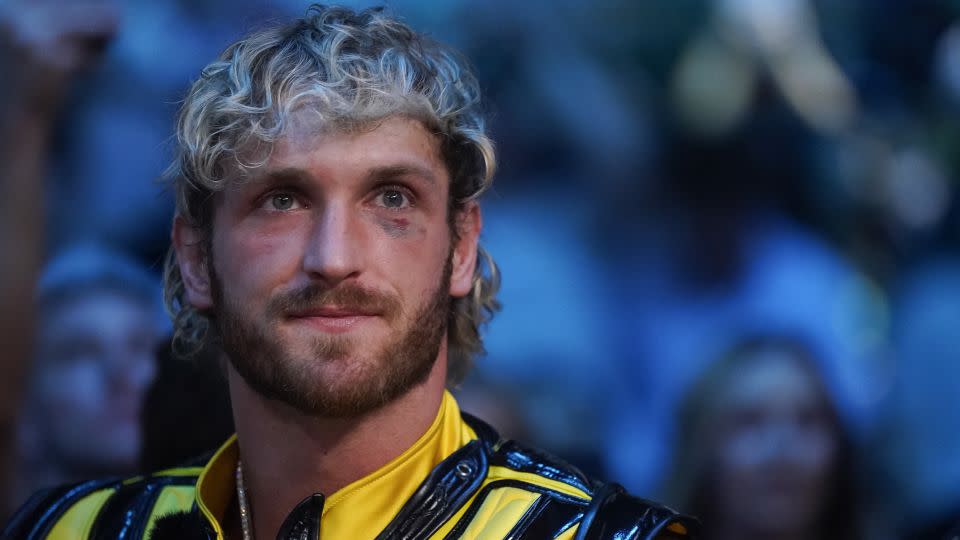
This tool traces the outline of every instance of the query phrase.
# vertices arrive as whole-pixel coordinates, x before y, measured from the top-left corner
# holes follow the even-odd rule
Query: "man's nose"
[[[363,236],[362,224],[346,204],[331,203],[326,205],[313,222],[303,258],[303,270],[313,278],[324,281],[328,286],[332,286],[359,273],[362,254]]]

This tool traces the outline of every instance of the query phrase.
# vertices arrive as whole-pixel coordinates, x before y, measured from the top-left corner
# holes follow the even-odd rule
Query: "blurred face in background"
[[[139,413],[143,396],[155,373],[154,350],[160,337],[154,313],[144,302],[119,292],[96,290],[56,302],[45,311],[38,325],[37,350],[25,428],[26,452],[39,452],[63,468],[84,471],[123,471],[135,467],[140,449]]]
[[[839,444],[834,420],[824,392],[816,376],[791,352],[771,348],[753,352],[718,397],[721,405],[715,416],[713,440],[711,499],[718,519],[728,528],[752,534],[813,534],[829,498]]]

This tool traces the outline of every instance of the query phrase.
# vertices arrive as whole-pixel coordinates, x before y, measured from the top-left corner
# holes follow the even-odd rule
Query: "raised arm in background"
[[[54,123],[73,76],[95,60],[116,31],[119,13],[115,3],[102,0],[0,0],[0,67],[5,75],[0,91],[0,240],[0,378],[0,487],[0,515],[5,514],[14,502],[6,500],[14,425],[29,358],[34,316],[33,294],[34,284],[44,253],[44,228],[45,166]]]

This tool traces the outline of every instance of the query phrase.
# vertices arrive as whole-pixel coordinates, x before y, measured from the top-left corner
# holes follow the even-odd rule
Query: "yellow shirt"
[[[476,433],[462,419],[458,405],[450,393],[445,392],[437,415],[430,427],[410,448],[373,473],[354,482],[325,498],[321,520],[322,535],[326,538],[375,538],[389,523],[419,486],[420,482],[442,461],[462,446],[477,438]],[[214,526],[216,532],[222,536],[223,517],[234,498],[236,487],[234,474],[239,454],[235,435],[221,447],[204,469],[197,483],[197,502],[201,511]]]

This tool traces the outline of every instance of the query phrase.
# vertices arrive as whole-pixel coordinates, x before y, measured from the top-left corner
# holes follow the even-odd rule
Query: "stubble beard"
[[[282,402],[307,415],[330,418],[358,417],[388,404],[424,382],[432,370],[447,330],[447,317],[450,304],[449,289],[453,258],[448,256],[439,285],[424,303],[405,313],[398,299],[352,285],[328,289],[313,285],[276,297],[267,303],[265,322],[259,321],[225,293],[221,278],[211,269],[216,314],[213,319],[222,349],[237,372],[252,389],[265,398]],[[336,335],[318,335],[309,346],[309,353],[298,355],[285,346],[278,327],[285,315],[299,307],[318,306],[326,303],[376,309],[394,327],[391,339],[379,350],[364,356],[357,356],[362,348],[354,337]]]

